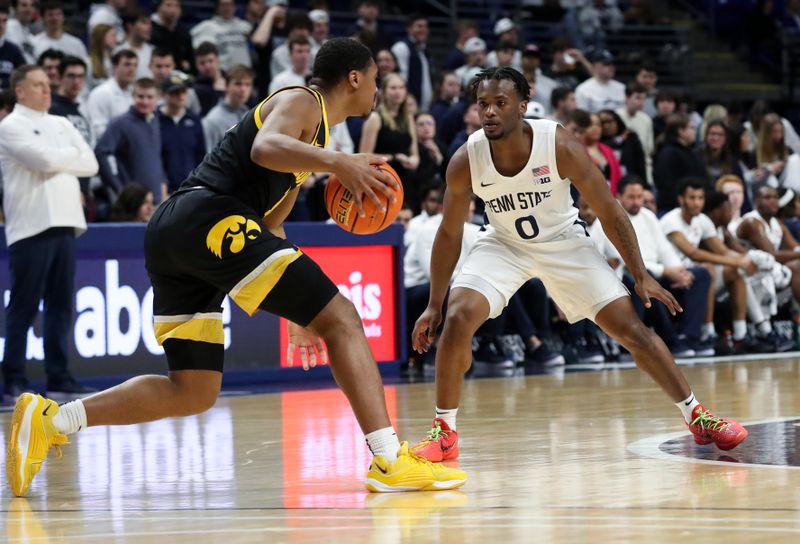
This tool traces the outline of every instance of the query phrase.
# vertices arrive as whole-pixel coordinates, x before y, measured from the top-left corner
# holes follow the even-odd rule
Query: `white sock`
[[[73,434],[88,426],[87,421],[87,417],[85,408],[81,400],[76,400],[64,404],[60,406],[58,411],[53,418],[53,423],[58,432],[67,435]]]
[[[773,329],[772,328],[771,323],[769,319],[766,319],[760,323],[756,326],[757,330],[760,335],[765,336],[771,333]]]
[[[456,430],[456,419],[458,408],[450,409],[441,409],[436,406],[435,413],[435,417],[443,420],[452,430]]]
[[[683,415],[686,422],[690,424],[692,420],[692,413],[695,407],[701,403],[697,400],[692,392],[688,398],[675,404],[681,411]]]
[[[705,340],[711,337],[716,336],[715,326],[713,322],[709,322],[703,324],[701,328],[701,340]]]
[[[733,340],[741,340],[746,336],[747,332],[747,325],[745,320],[733,320]]]
[[[368,433],[365,437],[369,448],[374,456],[383,456],[390,464],[397,460],[397,455],[400,448],[400,442],[394,429],[391,426]]]

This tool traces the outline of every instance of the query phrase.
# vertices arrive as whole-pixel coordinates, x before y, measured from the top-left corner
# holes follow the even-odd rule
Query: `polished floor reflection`
[[[27,499],[12,499],[5,483],[0,489],[0,541],[52,543],[257,542],[321,543],[494,542],[616,543],[621,542],[800,542],[800,477],[796,447],[800,439],[800,360],[750,362],[684,367],[698,397],[714,411],[753,423],[749,440],[730,453],[693,445],[684,431],[679,413],[648,378],[634,369],[467,381],[459,422],[462,456],[459,463],[471,476],[463,490],[442,493],[370,495],[361,486],[370,455],[342,394],[335,389],[221,398],[216,407],[202,416],[127,427],[88,429],[74,438],[61,459],[50,459],[34,483]],[[387,401],[402,438],[420,438],[430,421],[435,391],[430,383],[387,387]],[[2,442],[11,414],[2,414]]]

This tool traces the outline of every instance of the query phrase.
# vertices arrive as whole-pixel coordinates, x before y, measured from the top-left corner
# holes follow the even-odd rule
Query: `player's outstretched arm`
[[[360,154],[354,155],[327,150],[310,144],[316,132],[321,115],[321,109],[315,98],[305,90],[285,90],[269,100],[261,111],[262,127],[256,136],[251,149],[251,160],[262,167],[279,172],[330,172],[336,174],[344,186],[353,193],[359,213],[363,216],[362,197],[370,198],[381,208],[382,202],[375,192],[382,192],[393,201],[395,197],[392,188],[397,185],[391,176],[373,167],[385,161],[376,156]]]
[[[441,310],[452,275],[461,253],[464,224],[468,216],[471,193],[471,178],[466,143],[454,155],[448,166],[446,174],[446,186],[443,203],[443,218],[434,240],[431,256],[431,286],[428,306],[416,323],[412,335],[412,344],[415,350],[421,353],[428,350],[434,339],[436,330],[441,320]]]
[[[635,279],[635,289],[648,308],[651,306],[650,298],[655,298],[664,303],[673,315],[682,309],[673,295],[661,287],[648,273],[642,259],[635,232],[626,213],[616,200],[612,197],[607,184],[600,171],[590,159],[583,145],[562,127],[558,127],[556,139],[556,161],[561,176],[570,179],[590,206],[595,211],[603,226],[604,232],[622,257],[627,267]]]

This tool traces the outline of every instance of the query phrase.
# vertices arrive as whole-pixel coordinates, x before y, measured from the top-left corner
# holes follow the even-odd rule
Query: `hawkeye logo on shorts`
[[[210,230],[207,236],[206,243],[209,250],[216,256],[221,259],[223,250],[226,240],[230,239],[228,246],[230,253],[234,254],[240,252],[244,247],[246,240],[255,240],[257,236],[261,231],[260,225],[255,221],[239,215],[233,215],[225,218],[214,225]]]

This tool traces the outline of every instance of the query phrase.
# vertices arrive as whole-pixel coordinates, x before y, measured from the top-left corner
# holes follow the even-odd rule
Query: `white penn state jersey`
[[[765,229],[765,234],[774,247],[775,250],[779,250],[782,242],[783,232],[779,221],[774,217],[768,222],[759,214],[757,210],[753,210],[742,216],[742,220],[753,218],[762,223]],[[750,244],[744,243],[749,248]]]
[[[473,192],[484,201],[489,224],[500,238],[514,242],[533,243],[551,240],[575,223],[578,217],[578,210],[573,205],[569,180],[561,177],[556,164],[556,130],[559,123],[549,120],[525,120],[533,129],[533,143],[528,161],[521,171],[512,177],[501,176],[494,166],[489,141],[481,128],[468,138],[467,147]]]

